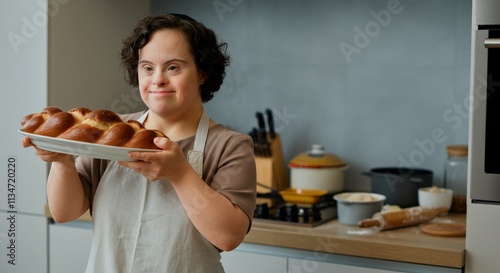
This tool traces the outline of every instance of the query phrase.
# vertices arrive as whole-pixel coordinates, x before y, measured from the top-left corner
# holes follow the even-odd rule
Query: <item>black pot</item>
[[[397,205],[403,208],[415,206],[418,206],[418,189],[424,187],[431,187],[433,183],[433,172],[429,170],[391,167],[387,167],[383,168],[375,168],[364,174],[371,177],[371,192],[381,194],[386,196],[386,204],[393,205]]]

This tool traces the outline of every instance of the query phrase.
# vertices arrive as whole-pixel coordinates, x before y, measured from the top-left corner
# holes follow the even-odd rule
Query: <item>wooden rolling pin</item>
[[[378,230],[385,230],[409,226],[419,224],[433,219],[440,214],[448,211],[448,208],[430,208],[422,207],[416,206],[418,207],[412,207],[399,210],[375,213],[371,219],[365,219],[358,222],[358,227],[365,228],[372,227]]]

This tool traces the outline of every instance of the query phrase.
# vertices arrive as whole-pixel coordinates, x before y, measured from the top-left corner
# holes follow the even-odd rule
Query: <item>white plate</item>
[[[80,156],[119,161],[134,161],[128,157],[128,152],[134,151],[145,152],[157,152],[161,150],[127,148],[83,142],[50,137],[28,133],[18,130],[22,134],[30,138],[33,144],[37,146],[38,148],[50,151]]]

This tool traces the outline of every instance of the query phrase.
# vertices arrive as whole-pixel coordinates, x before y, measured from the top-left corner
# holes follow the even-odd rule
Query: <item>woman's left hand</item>
[[[143,175],[150,181],[154,181],[160,179],[168,180],[173,182],[181,179],[185,174],[189,172],[192,168],[187,160],[178,144],[164,137],[156,137],[153,142],[162,150],[159,152],[129,152],[128,156],[133,159],[138,161],[120,161],[119,164],[130,168]]]

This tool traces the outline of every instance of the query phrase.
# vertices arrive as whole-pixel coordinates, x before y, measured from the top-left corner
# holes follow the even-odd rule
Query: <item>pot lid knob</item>
[[[312,148],[308,153],[310,156],[316,157],[320,157],[325,155],[325,150],[323,145],[319,144],[314,144],[313,143]]]

